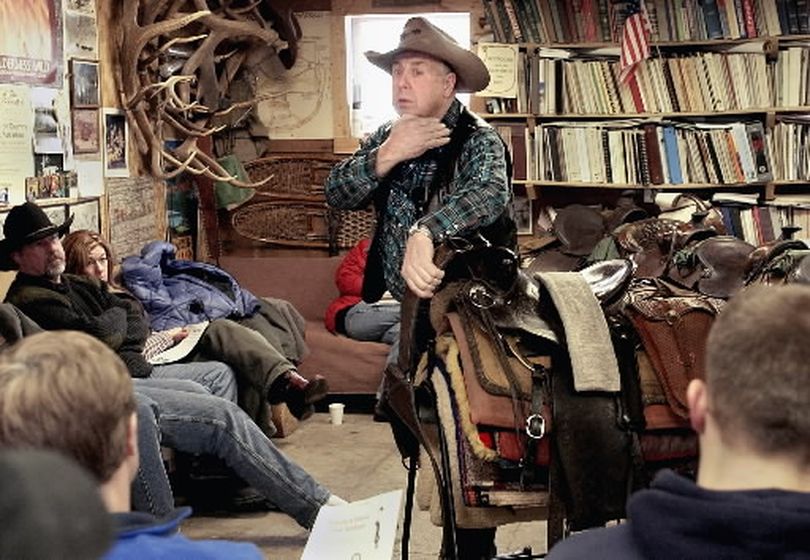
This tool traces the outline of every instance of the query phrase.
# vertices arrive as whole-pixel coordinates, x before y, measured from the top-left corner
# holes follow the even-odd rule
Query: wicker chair
[[[351,248],[361,239],[370,236],[374,226],[374,212],[370,209],[355,211],[336,210],[327,207],[323,188],[329,172],[338,159],[333,156],[313,155],[289,156],[284,155],[262,158],[246,163],[245,168],[252,181],[260,181],[269,176],[274,178],[257,189],[257,193],[250,202],[231,212],[231,224],[238,234],[248,239],[282,247],[298,248],[327,249],[332,254]]]

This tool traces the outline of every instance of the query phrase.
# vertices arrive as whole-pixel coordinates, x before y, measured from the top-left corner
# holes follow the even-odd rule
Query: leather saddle
[[[685,222],[663,218],[651,218],[623,225],[616,229],[613,234],[621,254],[635,263],[636,267],[636,277],[643,278],[654,278],[662,276],[667,269],[671,258],[677,248],[689,243],[702,236],[708,237],[717,234],[714,230],[697,225],[692,222]]]
[[[798,263],[802,254],[808,250],[808,246],[803,241],[792,239],[780,239],[757,248],[749,256],[749,268],[747,272],[746,283],[763,283],[770,284],[785,281],[791,271]]]
[[[603,210],[597,207],[580,204],[571,204],[559,210],[555,218],[553,226],[557,236],[561,243],[561,251],[565,254],[582,257],[590,255],[600,241],[621,225],[638,221],[647,218],[648,214],[644,209],[636,205],[630,195],[624,193],[612,210]]]
[[[704,239],[690,245],[678,252],[673,259],[673,265],[668,272],[668,278],[682,286],[712,297],[727,299],[743,288],[750,265],[751,254],[756,250],[754,246],[734,236],[721,235]]]

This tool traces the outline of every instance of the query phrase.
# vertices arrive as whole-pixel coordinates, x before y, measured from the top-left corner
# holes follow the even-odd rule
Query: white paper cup
[[[336,425],[342,425],[345,406],[345,404],[341,403],[331,403],[329,406],[329,411],[331,424]]]

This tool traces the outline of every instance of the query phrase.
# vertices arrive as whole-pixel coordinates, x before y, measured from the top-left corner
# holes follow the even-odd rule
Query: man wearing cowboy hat
[[[56,226],[41,208],[31,201],[11,208],[4,224],[4,238],[0,243],[0,270],[19,270],[6,295],[6,301],[13,304],[45,330],[66,329],[83,331],[98,338],[113,349],[125,363],[133,377],[179,377],[198,382],[206,387],[214,394],[233,401],[236,399],[236,381],[232,370],[225,364],[213,361],[152,366],[145,360],[141,352],[150,327],[135,309],[95,281],[74,275],[64,275],[65,259],[61,238],[68,230],[72,222],[72,216],[62,224]]]
[[[334,167],[326,182],[326,199],[331,206],[344,209],[361,209],[374,202],[378,215],[377,232],[369,254],[364,295],[365,301],[376,301],[387,288],[396,299],[401,299],[406,287],[422,298],[431,298],[445,273],[433,264],[434,246],[452,236],[467,234],[498,222],[508,211],[511,195],[508,180],[504,145],[494,129],[464,108],[454,95],[458,92],[476,92],[486,87],[490,78],[486,67],[476,55],[460,46],[446,33],[421,17],[413,17],[405,24],[398,47],[387,53],[366,52],[368,60],[392,75],[392,101],[399,118],[382,126],[369,137],[355,154]]]
[[[434,247],[451,237],[480,233],[493,244],[515,246],[516,238],[510,207],[511,196],[505,147],[496,130],[462,106],[455,96],[456,92],[477,92],[488,86],[490,75],[482,61],[424,18],[414,16],[405,23],[398,47],[386,53],[366,52],[369,61],[392,75],[392,101],[399,118],[380,127],[364,141],[357,152],[333,168],[324,187],[328,205],[343,209],[361,209],[373,203],[377,213],[376,231],[369,251],[363,286],[363,300],[377,302],[386,290],[401,301],[407,288],[423,300],[414,328],[414,356],[424,351],[433,331],[428,318],[426,299],[433,296],[446,273],[434,264]],[[494,553],[494,528],[458,529],[456,541],[460,558],[490,558]],[[389,413],[395,437],[403,430],[395,410],[382,407],[377,411]]]
[[[234,374],[226,364],[214,361],[172,364],[151,367],[140,354],[149,327],[142,315],[93,279],[64,273],[65,256],[60,238],[70,226],[71,219],[57,227],[36,204],[28,202],[11,209],[4,225],[5,240],[0,241],[0,269],[19,269],[5,299],[47,330],[78,330],[93,336],[115,352],[133,377],[180,377],[184,379],[136,379],[134,385],[142,424],[139,439],[141,450],[153,447],[152,452],[140,452],[143,461],[133,499],[145,509],[165,508],[151,513],[165,514],[173,501],[157,447],[158,431],[167,445],[189,454],[210,454],[218,457],[263,497],[273,503],[304,527],[311,527],[322,505],[339,505],[344,501],[333,495],[298,465],[285,456],[237,404]],[[6,329],[1,334],[9,341],[31,333],[31,325],[20,315],[20,331],[11,337]],[[13,308],[4,310],[7,314],[17,312]]]

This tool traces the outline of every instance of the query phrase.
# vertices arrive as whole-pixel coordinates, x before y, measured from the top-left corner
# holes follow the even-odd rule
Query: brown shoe
[[[283,394],[282,400],[286,403],[291,414],[300,420],[304,420],[312,415],[314,411],[314,404],[327,396],[329,391],[328,383],[322,375],[316,375],[312,380],[306,380],[294,371],[294,375]],[[300,383],[300,379],[304,379],[305,384]]]

